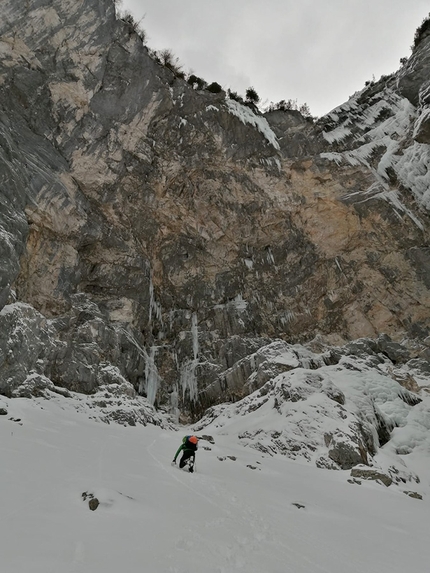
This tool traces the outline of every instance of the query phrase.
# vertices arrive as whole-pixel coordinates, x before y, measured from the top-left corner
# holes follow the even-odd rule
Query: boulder
[[[329,458],[339,465],[341,469],[349,469],[358,464],[362,463],[363,461],[367,461],[367,457],[363,448],[361,451],[356,445],[349,440],[336,437],[330,444],[328,454]]]
[[[352,468],[350,473],[351,477],[356,478],[367,480],[373,480],[382,482],[387,487],[392,484],[392,480],[390,476],[386,474],[381,470],[376,468],[362,465],[359,465]]]

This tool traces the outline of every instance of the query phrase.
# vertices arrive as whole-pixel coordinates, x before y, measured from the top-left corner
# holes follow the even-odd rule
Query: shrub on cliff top
[[[207,85],[204,79],[203,79],[199,77],[194,74],[192,74],[187,78],[187,83],[193,87],[193,89],[199,90],[203,90],[206,86]]]
[[[169,49],[162,49],[158,54],[162,64],[174,73],[176,77],[184,78],[185,76],[182,70],[182,65],[179,61],[179,58],[174,56],[173,52]]]
[[[129,26],[129,30],[136,33],[141,39],[144,44],[146,40],[146,31],[142,28],[141,24],[143,17],[141,20],[137,21],[134,17],[129,11],[125,11],[124,13],[120,14],[120,19],[126,23]]]
[[[213,82],[209,85],[208,85],[206,89],[210,92],[213,93],[219,93],[223,90],[222,89],[221,85],[216,82]]]
[[[258,104],[260,100],[260,98],[256,91],[253,87],[249,87],[246,91],[246,101],[254,104]]]
[[[425,34],[425,33],[430,31],[430,12],[429,15],[423,19],[423,20],[419,27],[415,31],[413,48],[417,47],[417,46],[423,38]]]
[[[244,100],[242,96],[240,96],[237,92],[231,91],[229,88],[227,92],[228,93],[228,97],[233,100],[238,102],[239,103],[244,104]]]
[[[299,105],[296,100],[289,99],[287,100],[281,100],[277,103],[271,103],[265,111],[291,111],[291,110],[300,112],[302,116],[308,118],[312,118],[312,116],[309,105],[305,103]]]

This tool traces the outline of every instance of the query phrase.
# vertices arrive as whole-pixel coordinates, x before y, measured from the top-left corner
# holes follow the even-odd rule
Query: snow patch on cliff
[[[328,132],[323,132],[324,139],[330,143],[332,143],[341,141],[350,135],[351,135],[351,129],[347,128],[346,123]]]
[[[409,145],[412,129],[416,132],[421,122],[428,119],[430,111],[422,114],[414,126],[417,114],[416,108],[406,99],[387,88],[382,99],[380,94],[368,100],[362,101],[364,91],[356,94],[345,104],[335,110],[327,117],[334,123],[341,121],[339,117],[347,117],[344,121],[329,131],[323,131],[323,137],[330,143],[340,144],[347,136],[353,136],[352,148],[339,151],[321,153],[320,157],[334,162],[338,165],[344,163],[354,166],[362,165],[373,171],[378,182],[389,192],[390,188],[389,182],[394,172],[402,185],[411,191],[418,203],[426,209],[430,209],[430,153],[428,145],[416,143]],[[390,201],[396,209],[407,213],[422,230],[423,224],[400,202],[399,193],[390,192],[390,196],[382,195],[380,197]]]
[[[266,119],[260,116],[255,115],[252,110],[236,101],[230,99],[226,101],[226,105],[230,113],[238,117],[243,124],[249,124],[257,128],[258,130],[268,141],[275,149],[279,150],[280,147],[275,134],[270,127]]]
[[[427,144],[415,143],[407,148],[399,159],[396,168],[397,175],[402,184],[411,190],[419,203],[430,211],[430,148]]]

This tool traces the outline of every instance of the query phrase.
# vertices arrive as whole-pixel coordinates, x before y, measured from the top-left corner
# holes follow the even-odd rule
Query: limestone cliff
[[[199,394],[229,368],[275,338],[302,343],[318,335],[331,344],[386,333],[397,340],[406,337],[424,340],[429,333],[430,299],[429,196],[430,174],[428,85],[430,37],[424,37],[400,72],[373,84],[314,124],[297,113],[278,111],[260,115],[221,94],[197,91],[153,59],[131,26],[116,17],[113,0],[3,0],[0,30],[0,301],[2,328],[0,336],[0,391],[9,393],[32,372],[39,372],[59,386],[89,392],[106,381],[109,363],[153,403],[199,411]]]

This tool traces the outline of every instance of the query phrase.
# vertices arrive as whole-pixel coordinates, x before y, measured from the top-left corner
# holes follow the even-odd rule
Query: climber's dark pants
[[[183,468],[186,464],[189,458],[193,458],[188,462],[190,467],[194,467],[195,452],[191,450],[185,450],[181,458],[179,464],[179,468]]]

